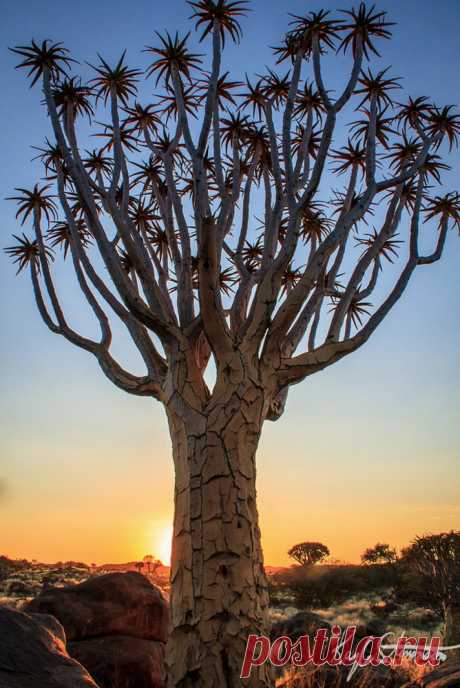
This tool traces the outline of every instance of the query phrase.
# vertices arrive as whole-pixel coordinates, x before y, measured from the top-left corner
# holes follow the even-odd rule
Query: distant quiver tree
[[[290,557],[302,566],[310,566],[318,563],[329,556],[330,552],[327,546],[317,542],[303,542],[294,546],[289,550],[288,555]]]

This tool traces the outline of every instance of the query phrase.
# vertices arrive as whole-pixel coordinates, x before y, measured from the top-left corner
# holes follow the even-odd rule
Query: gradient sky
[[[258,491],[266,561],[271,564],[287,563],[286,549],[300,540],[323,540],[337,559],[357,561],[362,550],[380,539],[400,548],[417,534],[460,528],[459,316],[460,238],[451,231],[444,260],[433,267],[420,268],[401,301],[363,349],[292,390],[284,420],[266,425],[258,456]],[[47,331],[35,309],[27,275],[14,279],[15,269],[4,255],[0,254],[1,366],[0,554],[46,560],[127,561],[156,552],[172,517],[173,476],[166,422],[160,405],[119,392],[104,378],[92,357]],[[66,3],[56,0],[4,3],[0,33],[1,137],[0,196],[9,196],[14,186],[31,186],[40,174],[29,145],[40,145],[49,130],[38,89],[29,90],[24,73],[13,70],[16,59],[5,47],[45,38],[64,41],[76,59],[94,61],[98,52],[111,61],[126,47],[132,66],[147,64],[140,50],[154,40],[154,30],[185,30],[190,9],[182,0],[124,3],[105,0]],[[441,105],[460,101],[459,49],[460,4],[455,0],[388,0],[376,3],[397,23],[392,41],[381,44],[383,66],[392,65],[410,95],[426,94]],[[338,2],[253,0],[253,13],[244,20],[244,39],[240,47],[228,46],[224,66],[238,79],[246,72],[257,73],[273,63],[268,46],[276,44],[288,23],[287,10],[298,14],[321,7],[334,10]],[[13,204],[0,200],[1,247],[11,244],[9,234],[18,232]],[[63,280],[63,303],[73,307],[74,324],[87,325],[75,286]],[[447,191],[459,186],[460,158],[456,151],[449,159],[453,170],[445,176]],[[135,362],[126,340],[121,339],[115,348],[124,361]],[[332,64],[325,74],[328,85],[340,83],[341,72]],[[152,84],[144,84],[142,94],[147,97]]]

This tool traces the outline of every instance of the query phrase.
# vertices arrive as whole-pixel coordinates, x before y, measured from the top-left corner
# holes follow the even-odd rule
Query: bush
[[[4,580],[8,578],[15,573],[22,570],[27,567],[27,562],[24,560],[12,560],[7,557],[3,555],[0,555],[0,581]]]
[[[325,609],[356,595],[364,593],[373,593],[395,586],[397,582],[397,572],[394,566],[390,564],[383,564],[370,567],[350,565],[337,566],[295,567],[279,573],[272,577],[271,584],[271,590],[275,598],[280,594],[290,592],[295,601],[296,606],[303,609],[314,608],[320,608]]]

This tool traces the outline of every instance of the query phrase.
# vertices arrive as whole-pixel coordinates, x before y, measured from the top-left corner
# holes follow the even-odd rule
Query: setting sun
[[[173,531],[172,526],[165,526],[162,530],[158,532],[158,536],[154,539],[154,551],[155,555],[165,566],[169,566],[171,558],[172,534]]]

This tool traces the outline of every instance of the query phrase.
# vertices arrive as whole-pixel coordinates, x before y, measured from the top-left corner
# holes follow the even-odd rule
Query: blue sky
[[[278,424],[266,426],[259,454],[259,498],[267,562],[276,564],[286,561],[285,551],[299,539],[324,540],[337,558],[356,560],[361,550],[381,539],[400,547],[417,533],[460,527],[458,348],[459,334],[460,240],[456,231],[450,233],[443,262],[419,270],[401,301],[364,349],[292,390],[286,417]],[[110,386],[90,356],[48,332],[36,312],[27,275],[14,278],[15,269],[4,254],[0,254],[1,359],[1,409],[0,520],[8,525],[0,534],[0,553],[50,559],[122,560],[141,556],[151,549],[171,518],[173,481],[167,427],[160,407],[147,400],[132,398]],[[1,121],[3,163],[0,167],[0,246],[10,245],[10,233],[18,233],[14,205],[2,199],[17,186],[31,186],[40,173],[29,145],[40,145],[49,130],[39,91],[29,89],[24,73],[13,70],[17,60],[6,47],[26,43],[32,38],[62,40],[78,60],[94,62],[98,53],[113,61],[126,46],[130,65],[146,66],[142,48],[155,41],[154,30],[189,30],[190,9],[183,1],[118,3],[110,1],[65,3],[50,0],[9,3],[3,8],[0,44],[0,75],[3,98]],[[409,95],[425,94],[441,105],[459,101],[460,89],[458,42],[460,4],[454,0],[431,2],[389,0],[377,3],[397,24],[392,41],[380,43],[383,66],[391,65]],[[237,80],[273,64],[269,46],[277,44],[288,23],[287,11],[298,14],[317,8],[336,9],[336,2],[253,1],[253,12],[243,21],[244,37],[240,47],[228,44],[223,64]],[[64,302],[72,311],[75,324],[89,326],[74,286],[57,267]],[[453,170],[444,176],[446,191],[459,187],[460,156],[455,150],[449,160]],[[341,84],[343,62],[329,63],[324,78],[332,88]],[[135,364],[125,339],[116,344],[119,355]],[[141,97],[148,99],[152,83],[141,86]]]

